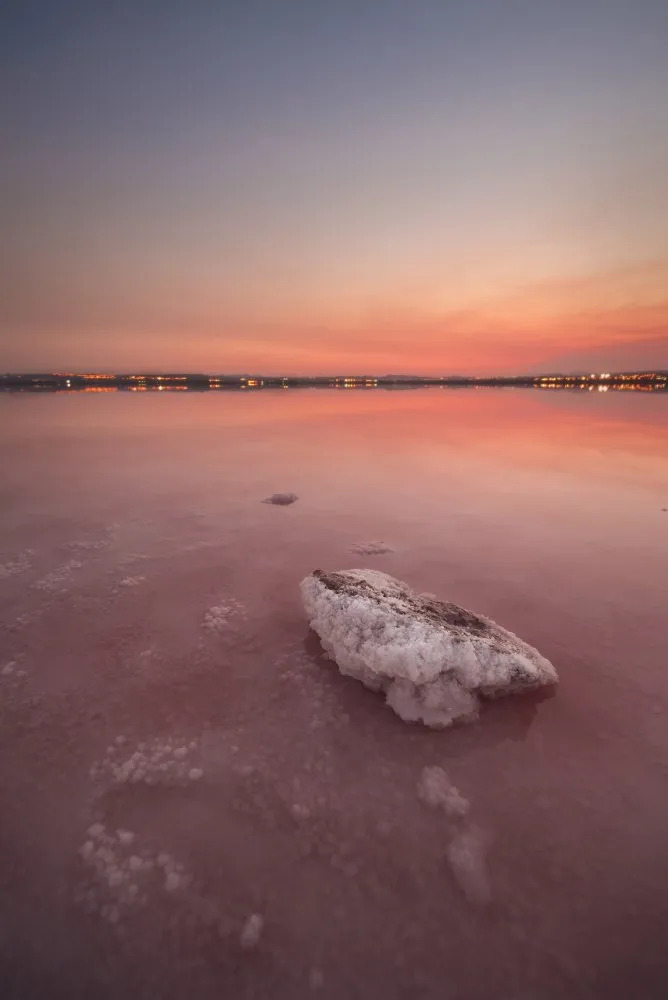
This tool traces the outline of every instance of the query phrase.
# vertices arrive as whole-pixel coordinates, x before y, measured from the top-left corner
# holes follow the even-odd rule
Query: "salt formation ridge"
[[[363,568],[333,572],[315,571],[303,580],[300,586],[306,613],[327,654],[334,659],[342,673],[356,678],[371,690],[384,691],[387,703],[404,721],[420,721],[430,727],[445,728],[457,720],[467,721],[477,717],[480,698],[494,698],[557,683],[557,671],[537,650],[491,620],[453,604],[413,592],[408,585],[382,572]]]

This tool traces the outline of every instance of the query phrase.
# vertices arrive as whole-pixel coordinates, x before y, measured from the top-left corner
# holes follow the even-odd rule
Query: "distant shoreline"
[[[395,390],[431,387],[444,388],[484,388],[495,387],[585,390],[594,391],[622,390],[649,391],[668,391],[668,371],[636,372],[566,375],[561,374],[483,377],[448,376],[438,377],[406,376],[285,376],[177,374],[49,373],[8,373],[0,375],[0,391],[18,392],[137,391],[254,391],[268,389],[324,388],[346,390],[380,389]]]

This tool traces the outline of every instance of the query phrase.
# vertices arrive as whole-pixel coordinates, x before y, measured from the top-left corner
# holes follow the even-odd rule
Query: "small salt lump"
[[[469,811],[469,801],[464,798],[443,769],[437,766],[428,766],[423,768],[418,786],[418,797],[427,805],[435,809],[442,809],[449,817],[458,817],[463,816]]]
[[[446,728],[456,720],[467,721],[477,717],[480,696],[490,698],[534,689],[557,683],[557,674],[552,664],[532,647],[491,620],[453,604],[411,591],[409,586],[378,570],[353,569],[334,573],[316,570],[301,582],[301,595],[312,628],[319,636],[325,650],[336,663],[342,673],[356,678],[370,689],[384,692],[388,705],[405,721],[419,722],[434,728]]]
[[[358,555],[381,555],[390,553],[394,551],[391,546],[382,541],[367,541],[355,543],[351,546],[351,550]]]
[[[246,950],[250,950],[254,948],[259,944],[264,922],[263,918],[260,914],[254,913],[249,916],[241,932],[240,939],[241,947]]]

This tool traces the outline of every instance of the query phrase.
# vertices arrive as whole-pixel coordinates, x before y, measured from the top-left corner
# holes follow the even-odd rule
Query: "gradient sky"
[[[0,14],[1,128],[0,370],[184,370],[191,371],[484,373],[668,366],[668,4],[663,0],[240,0],[6,1]]]

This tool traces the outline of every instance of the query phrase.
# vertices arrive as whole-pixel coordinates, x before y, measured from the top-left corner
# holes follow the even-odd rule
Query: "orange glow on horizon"
[[[6,370],[52,370],[60,368],[65,351],[70,363],[79,357],[89,371],[201,371],[233,374],[253,371],[265,374],[335,374],[351,370],[368,376],[388,373],[490,375],[547,371],[622,370],[647,367],[668,367],[668,259],[594,276],[544,281],[471,295],[451,289],[447,297],[432,286],[351,298],[334,295],[334,288],[300,302],[278,302],[274,311],[258,292],[243,301],[220,303],[192,291],[190,308],[185,298],[174,304],[166,290],[161,318],[132,307],[122,323],[101,317],[95,338],[71,319],[58,324],[57,348],[44,349],[40,366],[28,365],[22,344],[53,338],[53,328],[30,329],[9,348]]]

